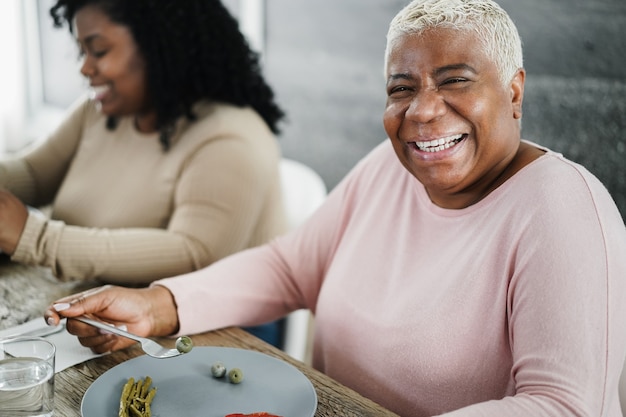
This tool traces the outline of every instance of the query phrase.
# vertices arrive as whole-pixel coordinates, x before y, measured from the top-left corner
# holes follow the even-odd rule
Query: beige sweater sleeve
[[[52,219],[30,215],[24,232],[12,259],[21,263],[50,266],[57,277],[63,280],[99,278],[104,281],[124,285],[143,285],[156,279],[196,270],[230,254],[265,242],[285,230],[278,169],[280,154],[276,140],[258,116],[250,110],[220,106],[204,114],[203,118],[186,127],[167,153],[161,149],[156,135],[148,137],[130,133],[133,124],[122,124],[112,133],[90,128],[83,131],[80,145],[54,204]]]
[[[37,141],[18,154],[0,161],[0,185],[13,193],[27,205],[38,206],[50,204],[56,195],[73,157],[79,144],[82,124],[87,108],[87,102],[79,99],[69,110],[67,116],[53,133],[43,141]]]

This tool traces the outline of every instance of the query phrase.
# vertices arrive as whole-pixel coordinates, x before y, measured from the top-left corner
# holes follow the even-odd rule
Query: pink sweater
[[[295,231],[266,245],[223,260],[206,269],[158,282],[168,287],[176,298],[182,333],[189,334],[226,326],[262,323],[304,306],[315,313],[314,367],[402,416],[413,417],[438,415],[465,417],[621,416],[617,388],[626,350],[626,230],[617,209],[603,185],[585,169],[550,151],[522,170],[479,203],[457,211],[433,206],[420,183],[402,167],[387,141],[358,164],[307,223]]]

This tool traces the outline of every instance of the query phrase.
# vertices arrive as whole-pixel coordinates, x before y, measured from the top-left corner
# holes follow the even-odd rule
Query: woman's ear
[[[525,74],[525,70],[521,67],[514,75],[510,85],[511,91],[511,95],[513,115],[514,119],[521,119],[522,115],[522,105],[524,92]]]

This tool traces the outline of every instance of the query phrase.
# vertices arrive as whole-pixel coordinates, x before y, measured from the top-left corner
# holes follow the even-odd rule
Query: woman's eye
[[[106,55],[107,51],[86,51],[82,49],[80,49],[78,53],[78,58],[82,60],[82,59],[86,59],[89,56],[96,58],[100,58]]]
[[[467,80],[463,78],[452,78],[444,81],[443,84],[456,84],[465,82]]]
[[[396,86],[398,87],[393,87],[388,89],[388,95],[392,95],[398,93],[402,93],[408,91],[408,88],[404,86]]]

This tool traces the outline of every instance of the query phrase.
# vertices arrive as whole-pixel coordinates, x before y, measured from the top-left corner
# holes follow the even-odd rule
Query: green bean
[[[120,402],[118,416],[121,417],[128,417],[127,410],[127,404],[131,389],[134,384],[134,379],[131,377],[126,383],[123,388],[122,393],[120,398]]]
[[[129,379],[124,386],[120,398],[120,402],[119,417],[151,417],[151,403],[156,393],[156,387],[151,388],[152,380],[148,375],[144,380],[140,379],[136,381],[132,378]]]
[[[152,382],[152,380],[150,376],[146,376],[143,387],[142,388],[140,397],[143,398],[145,398],[148,392],[150,386]]]
[[[157,390],[156,387],[153,387],[150,391],[147,396],[146,401],[147,404],[151,404],[152,400],[156,394]]]
[[[129,409],[131,412],[132,416],[137,417],[143,417],[143,413],[141,412],[136,408],[134,404],[130,404]]]
[[[152,400],[156,394],[157,389],[155,387],[151,389],[146,398],[145,408],[146,416],[149,417],[151,416],[151,404]]]
[[[134,386],[133,398],[135,398],[139,397],[141,393],[142,387],[144,381],[140,379],[138,380],[137,381],[135,387]]]

